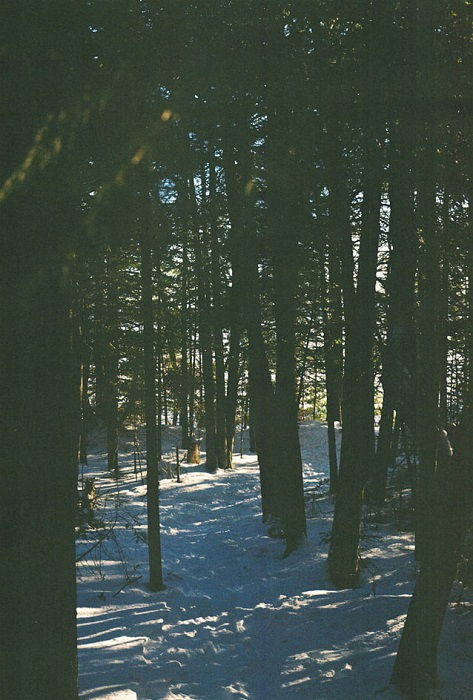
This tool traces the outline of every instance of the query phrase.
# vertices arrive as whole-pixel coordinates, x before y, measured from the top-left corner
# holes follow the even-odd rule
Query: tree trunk
[[[333,231],[329,234],[328,251],[328,286],[326,281],[325,264],[325,256],[322,257],[322,265],[321,276],[323,287],[322,297],[325,301],[323,315],[324,343],[324,350],[327,405],[326,410],[330,481],[330,490],[332,494],[336,493],[338,478],[338,460],[337,456],[335,422],[341,422],[341,395],[343,371],[342,306],[341,291],[341,274],[338,236]]]
[[[277,499],[281,506],[281,518],[286,541],[286,554],[294,550],[306,532],[306,525],[303,493],[302,466],[298,430],[296,384],[295,335],[296,310],[295,303],[297,280],[297,264],[294,255],[295,247],[289,234],[290,226],[283,216],[282,207],[290,209],[291,202],[285,201],[277,184],[270,204],[271,216],[273,276],[274,286],[276,334],[276,352],[275,431],[278,441],[278,460],[281,465],[277,486],[278,492]]]
[[[286,91],[281,91],[280,80],[289,78],[291,73],[292,55],[287,49],[279,19],[265,26],[268,32],[266,50],[270,43],[274,48],[269,65],[269,51],[263,52],[262,58],[266,84],[264,96],[267,102],[268,128],[265,146],[266,195],[270,256],[273,275],[274,310],[276,336],[276,378],[274,415],[277,450],[277,475],[276,492],[286,544],[286,555],[296,548],[306,534],[302,463],[299,440],[296,377],[296,330],[297,311],[296,302],[302,253],[300,245],[309,215],[309,198],[305,180],[307,160],[298,140],[298,130],[301,125],[301,114]]]
[[[198,294],[199,318],[199,339],[202,358],[202,376],[204,391],[205,436],[206,454],[206,468],[208,472],[215,473],[218,467],[216,443],[215,396],[215,385],[212,352],[212,329],[210,319],[209,289],[202,251],[202,236],[198,213],[198,208],[193,180],[192,176],[189,180],[189,197],[194,225],[194,239],[195,259]]]
[[[337,225],[345,229],[341,243],[343,296],[346,334],[343,394],[343,429],[340,467],[329,555],[329,571],[335,584],[342,587],[355,585],[359,572],[359,560],[358,551],[364,487],[374,468],[374,382],[373,349],[376,314],[375,300],[381,188],[383,175],[383,129],[381,105],[379,99],[377,66],[374,59],[382,40],[381,16],[379,8],[373,6],[373,16],[367,20],[365,28],[365,79],[363,99],[364,120],[363,199],[357,285],[356,295],[353,286],[353,254],[347,201],[340,202],[346,196],[333,177],[337,169],[342,170],[340,150],[334,156],[339,163],[332,175],[331,188],[335,195],[334,207],[341,203],[341,215]]]
[[[340,467],[337,484],[337,494],[329,553],[329,571],[336,585],[349,586],[355,584],[358,573],[358,556],[359,532],[365,475],[360,472],[361,457],[360,450],[360,435],[361,431],[358,384],[358,364],[357,321],[356,302],[353,275],[353,257],[350,224],[349,199],[344,185],[345,179],[339,144],[333,139],[330,152],[327,154],[329,190],[330,194],[329,207],[330,225],[339,237],[339,247],[341,260],[342,290],[345,324],[345,355],[343,383],[342,419],[343,425]]]
[[[48,182],[31,182],[9,196],[2,205],[3,234],[1,248],[1,337],[5,339],[0,366],[1,380],[1,457],[2,469],[1,526],[3,546],[0,588],[2,601],[2,696],[10,699],[33,700],[47,698],[54,700],[73,700],[77,695],[75,564],[75,512],[77,488],[77,460],[80,424],[80,361],[73,348],[74,331],[71,319],[71,253],[69,241],[75,233],[68,202],[64,200],[67,167],[53,179],[50,165],[46,170]]]
[[[164,420],[164,424],[167,425],[169,424],[168,406],[168,390],[166,378],[166,374],[164,358],[164,352],[162,352],[161,357],[161,381],[163,402]]]
[[[223,299],[221,274],[220,270],[221,264],[219,249],[218,232],[215,207],[216,194],[216,178],[214,161],[211,156],[209,164],[209,180],[210,204],[211,209],[209,226],[210,230],[211,276],[211,284],[213,304],[213,339],[215,358],[215,433],[217,466],[222,469],[227,468],[226,423],[226,408],[228,408],[228,402],[226,402],[223,334],[222,326],[223,322],[223,314],[222,305]]]
[[[301,365],[298,373],[299,379],[298,383],[297,398],[298,416],[301,412],[301,407],[304,408],[305,386],[305,377],[307,368],[309,353],[309,347],[311,338],[314,332],[313,314],[313,310],[312,308],[308,324],[306,336],[302,352]]]
[[[94,329],[94,358],[96,373],[96,408],[97,414],[104,424],[106,433],[107,457],[108,468],[117,472],[118,468],[118,411],[117,388],[118,360],[116,346],[116,336],[118,328],[117,309],[116,269],[117,263],[115,254],[108,248],[107,252],[100,250],[96,262],[95,320]]]
[[[452,243],[450,236],[450,198],[446,189],[443,193],[442,210],[441,239],[441,284],[440,297],[441,301],[440,316],[440,371],[439,388],[440,392],[439,401],[439,424],[442,428],[447,429],[448,423],[448,401],[447,394],[448,372],[448,353],[449,345],[448,341],[449,327],[448,311],[449,305],[449,289],[450,285],[449,281],[450,271],[449,250]]]
[[[249,450],[252,454],[253,453],[257,452],[256,439],[255,428],[254,430],[252,419],[250,413],[249,437]]]
[[[118,356],[117,343],[118,321],[118,297],[117,280],[118,262],[116,252],[110,249],[107,261],[107,299],[106,306],[107,328],[107,339],[105,369],[105,391],[104,402],[105,424],[107,436],[107,458],[108,468],[118,473],[118,397],[117,393],[118,377]]]
[[[251,227],[248,209],[251,201],[251,190],[247,188],[251,172],[249,147],[246,143],[240,144],[238,156],[242,159],[238,171],[234,159],[234,146],[227,137],[224,147],[225,180],[231,227],[231,246],[232,272],[239,295],[242,313],[248,336],[248,365],[250,396],[259,463],[263,522],[267,521],[271,516],[280,517],[280,506],[276,499],[276,450],[274,430],[274,396],[262,327],[262,316],[258,272],[258,257],[254,231]]]
[[[439,639],[467,519],[471,512],[472,395],[472,387],[470,382],[463,406],[463,417],[455,439],[453,458],[446,433],[438,427],[439,413],[441,303],[440,241],[436,212],[436,166],[438,147],[436,136],[436,103],[432,101],[432,69],[435,56],[435,4],[420,3],[410,15],[411,41],[413,41],[415,27],[416,56],[422,57],[420,63],[411,62],[411,82],[416,78],[417,147],[416,173],[417,205],[417,228],[419,236],[419,292],[416,401],[416,412],[412,420],[419,458],[416,488],[416,556],[422,565],[407,615],[392,676],[392,683],[411,697],[424,700],[437,682],[437,653]]]
[[[156,269],[158,276],[157,324],[157,334],[155,346],[156,360],[156,370],[157,374],[156,378],[157,400],[157,454],[158,462],[162,457],[162,436],[163,402],[163,364],[162,329],[162,297],[159,288],[160,259],[156,256]]]
[[[188,350],[189,342],[188,313],[188,261],[187,234],[185,231],[182,249],[182,285],[181,308],[181,370],[180,374],[181,382],[180,413],[181,437],[181,447],[187,450],[189,441],[189,413],[188,409],[189,389],[189,371],[188,364],[189,354]]]
[[[233,466],[233,453],[236,423],[236,414],[238,398],[239,371],[240,365],[239,361],[241,330],[238,321],[234,320],[232,324],[230,336],[230,345],[228,357],[227,384],[227,389],[225,411],[226,449],[226,457],[225,468],[230,470]]]
[[[416,556],[421,562],[431,540],[430,525],[430,483],[434,475],[436,459],[436,435],[438,427],[439,415],[440,355],[440,310],[441,306],[440,257],[440,242],[436,219],[436,198],[434,158],[434,144],[426,141],[423,145],[418,162],[418,206],[419,254],[419,303],[417,349],[417,389],[416,440],[419,463],[417,475],[416,502]]]
[[[90,355],[90,350],[88,344],[88,321],[86,309],[86,282],[87,277],[85,269],[81,269],[78,273],[78,278],[76,290],[78,297],[77,304],[79,308],[78,329],[79,333],[78,340],[79,345],[80,377],[80,429],[79,452],[79,465],[87,465],[87,439],[90,416],[89,395]]]
[[[195,389],[197,369],[197,332],[196,328],[197,324],[193,322],[192,324],[191,339],[191,371],[189,389],[189,428],[191,437],[195,437]]]
[[[443,430],[438,430],[435,448],[437,453],[437,469],[429,484],[428,500],[430,505],[429,516],[430,540],[424,544],[422,566],[408,610],[407,616],[394,666],[391,682],[409,697],[418,700],[425,700],[430,696],[429,692],[437,683],[437,657],[439,640],[464,536],[471,507],[471,475],[472,434],[471,405],[467,405],[454,454],[452,458],[450,444]]]
[[[388,295],[387,319],[388,323],[387,341],[383,356],[382,378],[384,395],[375,471],[371,485],[371,496],[376,503],[381,503],[385,500],[388,469],[392,464],[389,452],[393,436],[393,410],[395,409],[401,423],[406,423],[415,431],[415,410],[412,399],[415,392],[415,335],[414,322],[415,300],[415,278],[417,263],[417,243],[414,210],[413,157],[415,149],[413,119],[410,107],[413,87],[408,85],[410,78],[404,75],[396,98],[399,109],[398,126],[392,126],[391,175],[389,186],[390,210],[389,234],[391,243],[390,264],[387,287]],[[408,55],[409,47],[405,46],[402,55]]]
[[[87,446],[88,424],[89,414],[88,391],[89,374],[90,368],[88,354],[88,350],[84,342],[84,336],[81,332],[82,349],[81,368],[81,382],[80,386],[81,406],[80,440],[79,445],[79,461],[81,465],[87,465]]]
[[[143,350],[145,383],[144,396],[146,431],[147,487],[147,515],[148,537],[149,575],[149,585],[152,590],[156,591],[164,589],[161,554],[159,495],[159,471],[158,467],[156,397],[156,367],[152,280],[152,267],[151,248],[148,233],[144,232],[141,242],[141,272],[142,294],[143,334]]]

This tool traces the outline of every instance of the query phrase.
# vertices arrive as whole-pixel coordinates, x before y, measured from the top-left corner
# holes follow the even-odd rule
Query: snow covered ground
[[[276,700],[280,698],[332,699],[398,697],[386,688],[415,577],[412,534],[389,525],[366,524],[363,531],[363,581],[356,590],[334,590],[325,571],[333,504],[328,496],[309,506],[308,542],[286,559],[281,559],[283,542],[267,537],[260,516],[258,469],[255,456],[246,449],[243,458],[235,457],[235,471],[209,475],[196,466],[182,465],[182,484],[168,478],[161,481],[162,550],[166,591],[154,593],[147,589],[147,564],[145,486],[134,477],[132,447],[123,437],[121,459],[123,477],[117,486],[106,470],[105,454],[97,448],[91,456],[84,476],[94,477],[99,495],[96,516],[105,526],[79,539],[78,628],[81,697],[113,700],[230,699]],[[437,696],[451,700],[473,699],[473,604],[467,601],[460,605],[452,605],[447,616],[441,651],[442,685]],[[326,427],[318,422],[303,423],[300,430],[306,489],[314,488],[327,475]],[[166,458],[171,462],[178,437],[176,429],[165,429]]]

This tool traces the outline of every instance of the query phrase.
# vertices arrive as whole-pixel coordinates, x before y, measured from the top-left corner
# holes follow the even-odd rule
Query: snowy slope
[[[85,475],[95,476],[100,497],[96,517],[115,524],[111,534],[106,526],[90,536],[104,538],[79,564],[78,623],[81,697],[150,700],[187,698],[272,700],[279,698],[335,699],[397,696],[385,690],[414,581],[412,534],[385,527],[365,527],[363,540],[364,574],[360,587],[350,591],[333,590],[326,573],[327,540],[334,508],[328,497],[317,502],[315,518],[309,518],[308,542],[288,558],[282,560],[283,542],[267,537],[260,518],[257,463],[253,454],[235,458],[235,471],[208,475],[198,467],[183,465],[183,484],[166,478],[161,481],[162,543],[166,590],[155,594],[146,589],[145,488],[133,475],[133,459],[125,442],[122,457],[124,479],[118,489],[107,473],[103,452],[92,455]],[[473,697],[472,607],[467,603],[450,609],[442,646],[443,685],[440,696],[453,700]],[[311,489],[327,474],[326,426],[306,422],[300,429],[306,488]],[[169,461],[178,438],[174,429],[166,429]],[[78,545],[78,555],[90,549],[91,539],[86,537]]]

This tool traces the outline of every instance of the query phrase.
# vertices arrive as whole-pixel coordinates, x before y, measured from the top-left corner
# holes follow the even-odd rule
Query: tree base
[[[164,583],[160,584],[152,584],[149,582],[147,586],[148,589],[153,592],[160,592],[166,590],[167,587]]]
[[[328,570],[331,581],[336,589],[346,589],[353,588],[358,586],[360,582],[360,571],[358,568],[356,572],[350,572],[342,571],[331,566],[329,561]]]

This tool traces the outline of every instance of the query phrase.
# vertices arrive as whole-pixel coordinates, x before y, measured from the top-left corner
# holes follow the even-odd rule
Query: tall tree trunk
[[[232,271],[235,287],[239,292],[242,313],[248,336],[248,365],[250,396],[259,463],[263,522],[267,521],[271,516],[279,517],[281,510],[276,498],[277,462],[273,417],[274,413],[274,396],[262,327],[262,315],[258,271],[258,255],[254,231],[251,227],[249,209],[252,199],[249,185],[251,173],[249,146],[245,143],[239,143],[238,156],[241,161],[240,168],[235,168],[234,145],[227,134],[227,140],[224,146],[224,156],[226,191],[231,225],[231,241]]]
[[[360,451],[360,418],[358,384],[358,358],[356,301],[353,276],[354,267],[350,223],[349,200],[344,184],[346,179],[341,158],[340,144],[334,139],[328,154],[329,212],[332,227],[339,237],[339,246],[341,260],[342,290],[345,325],[345,353],[343,383],[342,419],[343,425],[340,467],[337,483],[337,495],[329,554],[329,570],[334,581],[339,585],[352,585],[358,575],[358,550],[364,476],[360,471],[361,456]]]
[[[335,584],[343,587],[352,585],[357,581],[359,570],[359,542],[364,486],[374,467],[374,382],[373,349],[376,314],[375,297],[381,189],[383,173],[383,137],[382,106],[379,101],[378,76],[374,56],[378,54],[384,34],[380,23],[382,15],[373,5],[373,15],[367,19],[365,30],[365,79],[363,100],[364,122],[363,197],[361,231],[356,295],[353,288],[353,255],[349,227],[342,240],[342,274],[346,335],[343,395],[343,429],[340,467],[329,555],[329,571]],[[341,205],[344,213],[343,227],[347,227],[347,203]],[[337,184],[332,180],[332,191],[337,192]]]
[[[416,557],[421,561],[426,556],[431,538],[431,522],[430,483],[434,475],[436,462],[436,437],[438,428],[439,416],[440,356],[440,319],[441,297],[440,260],[440,241],[436,217],[435,147],[429,136],[421,146],[418,158],[417,176],[418,180],[418,204],[417,211],[419,238],[419,274],[418,278],[419,300],[417,347],[417,387],[416,440],[419,463],[417,476],[416,499]]]
[[[0,457],[2,465],[1,527],[3,547],[0,586],[2,602],[2,696],[10,699],[33,700],[46,697],[55,700],[73,700],[77,695],[75,564],[75,512],[77,489],[77,459],[80,423],[80,361],[72,342],[76,334],[71,318],[71,239],[75,224],[71,219],[66,187],[68,167],[54,177],[49,166],[46,170],[47,182],[31,181],[9,196],[2,205],[3,232],[0,258],[1,262],[0,289],[1,294],[0,333],[5,340],[0,364],[1,386],[1,426]]]
[[[82,267],[78,273],[77,289],[76,293],[78,297],[77,304],[79,306],[78,321],[79,338],[80,384],[80,429],[79,452],[79,463],[82,465],[87,465],[87,440],[90,416],[89,395],[90,355],[90,349],[88,345],[88,321],[86,307],[86,283],[87,275],[86,270]]]
[[[93,268],[94,283],[94,305],[93,315],[94,321],[92,329],[93,341],[93,360],[95,372],[95,409],[96,417],[104,422],[105,410],[104,404],[105,394],[105,370],[107,338],[107,324],[105,299],[106,297],[104,289],[105,281],[105,254],[102,248],[96,251]]]
[[[94,359],[96,374],[96,408],[98,416],[102,419],[106,433],[107,457],[108,468],[117,471],[118,467],[118,411],[117,388],[118,362],[116,346],[116,339],[118,328],[117,310],[118,301],[116,285],[116,268],[117,264],[116,255],[109,248],[106,252],[101,249],[98,253],[96,264],[95,318],[94,331]]]
[[[188,408],[189,390],[189,355],[188,298],[188,257],[187,234],[185,231],[182,249],[182,279],[181,302],[181,370],[180,374],[181,382],[180,414],[181,436],[181,447],[186,450],[189,445],[189,412]]]
[[[233,319],[231,324],[230,341],[230,345],[228,354],[227,387],[225,411],[226,451],[225,469],[231,469],[233,466],[233,453],[236,423],[236,414],[238,398],[238,387],[240,371],[240,346],[241,330],[239,320]]]
[[[197,370],[197,354],[198,356],[197,347],[197,323],[192,322],[191,339],[191,344],[190,348],[191,354],[191,368],[189,390],[189,423],[190,435],[195,437],[195,390]]]
[[[305,393],[305,379],[307,368],[310,342],[315,329],[313,319],[314,318],[313,307],[312,309],[307,328],[306,336],[302,352],[301,365],[298,374],[298,381],[297,398],[298,416],[301,411],[301,407],[303,408]]]
[[[376,320],[375,288],[376,282],[378,246],[380,227],[381,190],[383,174],[383,143],[378,141],[379,130],[368,130],[366,145],[361,235],[358,268],[357,296],[359,332],[359,382],[361,419],[361,449],[362,468],[369,477],[373,474],[375,461],[374,411],[374,372],[373,351]]]
[[[430,541],[424,544],[422,566],[409,607],[391,679],[392,683],[409,697],[418,700],[426,700],[430,695],[430,691],[437,683],[437,657],[439,640],[463,540],[472,503],[471,493],[472,437],[473,432],[471,404],[465,410],[454,453],[452,458],[450,444],[443,430],[438,430],[436,439],[437,467],[428,486]]]
[[[116,252],[110,249],[108,254],[107,267],[107,343],[105,369],[105,395],[104,399],[105,423],[107,438],[107,458],[108,468],[118,473],[118,357],[117,343],[118,323],[118,295],[117,282],[118,262]]]
[[[148,232],[144,232],[141,241],[141,271],[142,293],[143,337],[144,374],[145,378],[144,398],[146,430],[147,488],[147,515],[148,535],[149,583],[152,590],[158,591],[164,589],[161,553],[159,500],[159,470],[158,466],[156,396],[156,367],[152,280],[152,267],[151,248]]]
[[[302,229],[303,202],[299,201],[300,193],[296,193],[294,183],[299,181],[300,164],[293,158],[286,159],[284,111],[274,106],[272,112],[268,142],[268,156],[267,171],[268,189],[267,196],[273,278],[274,308],[276,335],[276,358],[275,421],[279,468],[278,481],[276,486],[281,510],[280,515],[286,542],[286,554],[295,549],[306,532],[302,469],[298,429],[296,375],[296,295],[298,282],[299,252],[291,234],[294,229]]]
[[[165,367],[164,356],[164,352],[162,349],[161,358],[161,378],[162,392],[163,402],[164,420],[164,424],[167,425],[169,424],[168,406],[168,392],[167,379]]]
[[[343,343],[341,283],[341,272],[338,239],[336,232],[330,231],[328,246],[328,285],[326,280],[325,263],[325,254],[322,258],[321,265],[321,277],[323,289],[322,297],[325,301],[323,315],[324,343],[325,374],[326,384],[326,411],[330,480],[330,490],[332,494],[336,493],[338,478],[338,460],[337,456],[335,422],[341,422],[341,395],[343,371]]]
[[[157,395],[156,399],[157,415],[157,455],[158,461],[162,459],[162,430],[163,408],[163,351],[162,334],[163,330],[162,315],[162,293],[160,289],[159,280],[161,265],[159,256],[155,256],[155,268],[158,276],[157,291],[156,322],[157,330],[155,346],[156,362],[156,385]]]
[[[379,431],[376,449],[376,457],[375,466],[372,478],[370,494],[370,500],[376,504],[381,505],[385,502],[389,470],[393,468],[393,447],[395,408],[394,396],[392,386],[386,376],[383,380],[383,400],[379,425]],[[383,373],[388,369],[383,367]]]
[[[414,112],[415,82],[412,74],[414,63],[414,47],[412,15],[397,49],[401,58],[398,87],[394,97],[397,114],[397,124],[391,124],[391,176],[389,182],[390,213],[389,234],[391,245],[387,288],[388,296],[387,322],[388,326],[386,347],[383,354],[382,376],[384,397],[375,469],[371,485],[371,495],[376,503],[381,503],[385,500],[388,469],[392,463],[390,448],[393,438],[392,414],[394,409],[401,424],[408,424],[411,430],[415,432],[415,408],[411,397],[415,394],[416,371],[415,362],[416,345],[414,324],[415,302],[415,280],[417,264],[417,242],[414,203],[413,163],[416,144],[415,139]]]
[[[450,285],[449,281],[450,269],[449,250],[452,243],[450,236],[450,198],[446,188],[443,193],[442,201],[441,248],[441,284],[440,297],[441,301],[440,316],[440,370],[439,389],[440,393],[439,400],[439,423],[442,428],[447,429],[448,421],[448,401],[447,394],[448,372],[448,353],[449,345],[448,341],[449,327],[448,311],[449,305],[449,289]]]
[[[210,319],[210,310],[208,282],[203,257],[201,228],[198,213],[198,207],[193,179],[192,176],[189,180],[189,197],[194,225],[194,241],[195,259],[198,294],[199,318],[199,340],[202,357],[202,374],[204,393],[205,435],[206,457],[206,468],[208,472],[215,473],[218,467],[216,444],[215,401],[215,385],[212,352],[212,329]]]
[[[87,453],[88,423],[90,411],[88,399],[88,389],[90,366],[88,353],[89,353],[83,330],[81,333],[81,379],[80,386],[81,408],[80,438],[79,447],[79,461],[81,465],[87,465]]]
[[[416,50],[422,61],[417,67],[417,132],[419,136],[416,165],[417,187],[417,226],[419,234],[419,292],[417,370],[417,406],[413,422],[419,460],[416,489],[416,556],[422,565],[405,623],[392,675],[393,684],[410,696],[424,700],[437,682],[437,648],[467,519],[471,512],[472,391],[470,380],[464,403],[462,420],[454,441],[453,458],[446,433],[438,427],[439,411],[441,300],[440,243],[436,212],[436,155],[437,151],[435,114],[437,105],[433,100],[432,75],[436,36],[434,13],[438,6],[422,2],[410,15],[411,27],[416,27]]]
[[[223,311],[222,307],[223,295],[222,291],[221,266],[218,235],[217,216],[215,205],[217,193],[216,188],[216,176],[214,159],[210,156],[209,163],[209,178],[210,210],[209,215],[211,266],[211,282],[213,305],[213,341],[215,357],[215,424],[216,456],[218,467],[223,469],[227,467],[226,428],[226,409],[229,403],[226,404],[224,354],[223,339]]]

